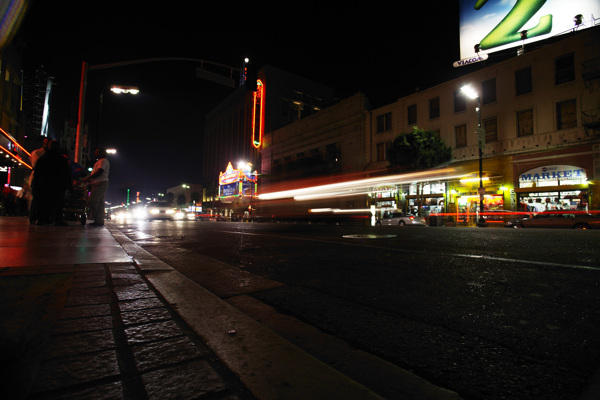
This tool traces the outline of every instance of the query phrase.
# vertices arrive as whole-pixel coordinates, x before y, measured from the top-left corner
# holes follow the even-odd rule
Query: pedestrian
[[[33,184],[35,166],[40,157],[45,154],[52,140],[49,138],[45,138],[42,143],[42,146],[32,152],[30,158],[32,169],[29,179],[29,184],[32,188]],[[29,214],[30,223],[34,224],[38,218],[38,213],[39,205],[37,199],[32,195],[32,200],[30,205]]]
[[[95,152],[97,160],[90,175],[87,177],[82,179],[81,182],[90,182],[90,193],[88,202],[89,210],[89,218],[95,220],[90,226],[104,226],[105,210],[105,195],[109,182],[109,163],[106,157],[106,150],[102,148],[98,148]]]
[[[55,226],[66,226],[67,224],[63,219],[63,204],[66,190],[72,190],[70,170],[67,159],[60,154],[60,146],[58,141],[53,140],[50,143],[46,152],[37,161],[34,170],[34,175],[32,189],[33,198],[37,199],[38,205],[36,220],[36,225],[42,225],[54,222]]]

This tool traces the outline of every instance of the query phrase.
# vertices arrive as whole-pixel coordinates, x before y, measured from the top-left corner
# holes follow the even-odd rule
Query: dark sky
[[[258,2],[221,2],[223,6],[207,5],[204,1],[175,2],[62,0],[58,2],[34,0],[20,31],[28,46],[24,55],[24,70],[41,65],[55,78],[53,133],[59,131],[68,115],[74,115],[82,61],[95,65],[150,58],[178,57],[200,59],[239,68],[244,57],[249,57],[258,67],[268,64],[333,87],[341,98],[362,90],[376,107],[387,104],[419,87],[424,88],[445,80],[459,56],[458,39],[458,1],[436,1],[440,6],[415,1],[416,6],[408,6],[403,2],[369,2],[361,3],[313,1],[295,2],[274,2],[268,6]],[[144,191],[157,191],[183,183],[200,183],[202,129],[204,114],[230,93],[231,89],[195,77],[196,64],[188,62],[158,62],[89,72],[86,119],[94,131],[100,131],[101,145],[118,148],[118,154],[111,159],[111,186],[107,196],[115,202],[122,188],[136,185]],[[138,85],[142,92],[136,97],[105,94],[100,113],[97,106],[101,88],[111,84]]]

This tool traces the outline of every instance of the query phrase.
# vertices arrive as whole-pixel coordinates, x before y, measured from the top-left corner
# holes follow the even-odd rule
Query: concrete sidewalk
[[[3,389],[8,388],[9,398],[46,399],[147,399],[379,399],[379,395],[315,358],[187,278],[134,243],[109,223],[103,229],[74,223],[64,227],[29,225],[27,218],[1,217],[0,222],[0,286],[3,290],[0,307],[0,355],[4,360],[0,375]],[[433,399],[459,399],[455,393],[438,388],[413,376],[407,389],[396,398]]]

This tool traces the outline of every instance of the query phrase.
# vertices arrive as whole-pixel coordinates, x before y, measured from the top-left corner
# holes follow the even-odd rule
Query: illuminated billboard
[[[234,197],[253,197],[257,195],[257,171],[252,171],[252,164],[246,163],[240,165],[238,169],[234,169],[231,163],[229,162],[225,172],[221,172],[219,178],[219,197],[221,200],[230,199]]]
[[[482,53],[490,53],[532,42],[571,32],[575,30],[593,27],[595,23],[600,25],[600,1],[595,0],[459,0],[460,10],[460,49],[461,59],[471,59],[477,56],[477,50]]]

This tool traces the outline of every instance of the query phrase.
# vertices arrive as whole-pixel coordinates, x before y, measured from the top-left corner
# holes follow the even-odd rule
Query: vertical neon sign
[[[264,86],[261,80],[257,80],[257,89],[254,93],[254,104],[253,111],[252,130],[252,134],[253,146],[258,149],[261,145],[264,127]]]

